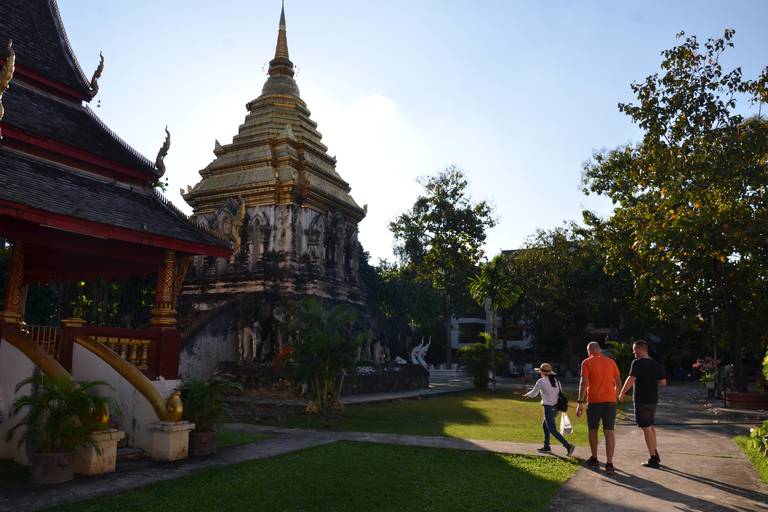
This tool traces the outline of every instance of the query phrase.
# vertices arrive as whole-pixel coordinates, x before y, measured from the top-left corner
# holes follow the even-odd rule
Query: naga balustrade
[[[19,330],[39,343],[42,348],[59,362],[67,371],[71,371],[74,336],[79,333],[85,334],[106,346],[133,365],[150,379],[154,379],[160,376],[169,380],[178,378],[178,366],[180,347],[180,332],[175,329],[163,329],[133,330],[77,325],[78,323],[65,322],[64,327],[55,327],[8,323],[0,321],[0,332],[5,329]]]

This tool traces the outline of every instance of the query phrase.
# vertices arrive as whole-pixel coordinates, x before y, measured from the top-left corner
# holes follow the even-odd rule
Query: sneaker
[[[540,448],[537,449],[538,452],[545,453],[551,453],[551,448],[547,446]]]
[[[590,457],[585,463],[587,467],[595,468],[599,468],[600,464],[597,458],[593,457]]]
[[[570,457],[571,457],[575,449],[575,445],[571,444],[570,443],[567,447],[567,456]]]
[[[611,474],[615,474],[615,469],[612,463],[606,463],[605,465],[605,469],[606,473]]]
[[[656,450],[655,456],[658,462],[660,462],[660,457],[658,451]]]
[[[651,456],[647,461],[642,463],[641,465],[645,467],[654,468],[660,468],[660,459],[656,456]]]

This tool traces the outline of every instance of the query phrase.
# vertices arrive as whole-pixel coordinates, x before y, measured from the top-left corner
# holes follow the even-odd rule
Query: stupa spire
[[[289,55],[287,43],[286,26],[285,20],[284,5],[284,1],[282,4],[280,21],[279,26],[278,38],[275,56],[275,59],[282,58],[289,59]]]
[[[276,49],[274,59],[270,63],[269,76],[286,75],[292,77],[294,76],[293,63],[290,61],[288,47],[284,8],[284,1],[281,10],[281,14]]]
[[[264,86],[262,92],[262,96],[276,94],[289,95],[300,97],[299,90],[293,78],[294,74],[293,64],[289,57],[284,7],[284,2],[283,2],[280,19],[276,49],[274,59],[269,62],[269,77]]]

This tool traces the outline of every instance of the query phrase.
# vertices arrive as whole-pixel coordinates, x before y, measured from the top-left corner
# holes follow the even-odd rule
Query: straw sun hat
[[[552,369],[551,365],[548,363],[543,363],[540,368],[536,368],[534,369],[535,371],[543,373],[552,375],[556,375],[556,374]]]

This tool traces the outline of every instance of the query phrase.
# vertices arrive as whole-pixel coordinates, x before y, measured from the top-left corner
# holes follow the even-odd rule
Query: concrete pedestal
[[[77,449],[74,464],[74,472],[78,474],[90,475],[114,472],[116,465],[116,452],[118,442],[125,437],[125,433],[114,429],[107,432],[100,432],[92,434],[92,438],[98,443],[102,453],[98,454],[93,446],[84,447]]]
[[[176,460],[188,457],[189,432],[194,429],[195,424],[187,421],[176,422],[158,421],[150,424],[148,428],[153,433],[151,458],[158,460]]]

